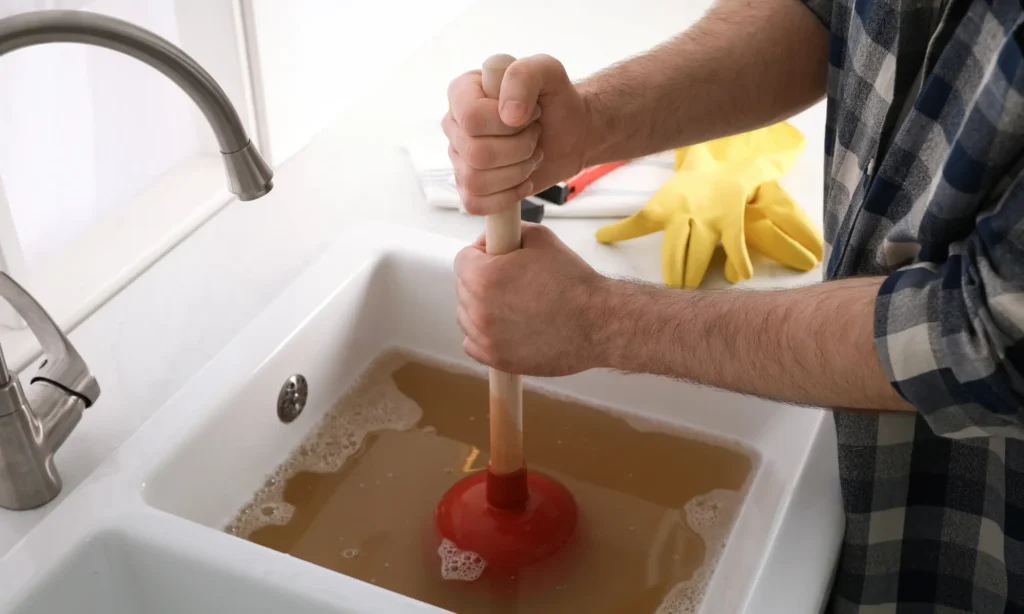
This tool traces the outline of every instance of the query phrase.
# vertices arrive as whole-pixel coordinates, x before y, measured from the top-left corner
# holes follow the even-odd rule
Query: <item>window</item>
[[[157,70],[118,52],[80,44],[46,44],[18,50],[0,58],[0,178],[0,254],[6,270],[35,296],[66,331],[78,323],[230,200],[212,131],[189,97]],[[233,2],[197,0],[8,0],[0,5],[0,16],[41,9],[76,9],[112,15],[154,31],[184,49],[214,76],[234,103],[252,135],[255,124],[236,6]],[[25,330],[4,337],[4,343],[35,345]],[[7,311],[1,323],[17,329],[21,323]]]
[[[234,198],[227,190],[216,140],[203,116],[184,92],[153,68],[114,51],[78,44],[48,44],[23,49],[0,57],[0,255],[0,266],[33,294],[65,331],[71,330]],[[112,15],[151,30],[185,50],[215,78],[235,105],[250,136],[274,167],[297,152],[346,106],[464,9],[470,0],[360,2],[353,0],[0,0],[0,17],[41,9],[75,9]],[[0,300],[0,341],[13,364],[37,351],[35,340],[5,302]]]

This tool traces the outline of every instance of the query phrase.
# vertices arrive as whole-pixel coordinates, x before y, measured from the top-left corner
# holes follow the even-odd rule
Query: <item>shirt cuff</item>
[[[1018,392],[1014,390],[1013,379],[995,348],[991,347],[992,331],[988,330],[993,319],[988,311],[986,297],[973,295],[965,288],[955,288],[949,277],[959,277],[958,267],[949,263],[935,271],[922,266],[912,266],[893,273],[880,286],[875,305],[875,341],[879,359],[895,390],[915,408],[937,435],[956,439],[996,436],[1024,439]]]

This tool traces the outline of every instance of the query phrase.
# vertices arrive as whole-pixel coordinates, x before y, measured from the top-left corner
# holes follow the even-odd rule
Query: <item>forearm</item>
[[[588,137],[586,163],[590,164],[637,157],[762,127],[786,118],[818,101],[824,95],[827,70],[827,32],[800,0],[719,0],[698,23],[682,34],[644,54],[612,66],[581,82],[579,88],[594,119]]]
[[[834,408],[852,408],[870,410],[913,410],[891,387],[877,356],[874,341],[874,301],[882,278],[858,278],[788,290],[768,291],[733,290],[721,291],[678,291],[610,280],[593,304],[592,319],[603,324],[595,328],[598,363],[609,368],[666,375],[721,388],[791,403]]]

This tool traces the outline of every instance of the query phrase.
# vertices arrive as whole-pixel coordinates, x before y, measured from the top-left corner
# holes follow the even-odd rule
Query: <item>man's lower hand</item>
[[[602,301],[609,280],[598,273],[562,242],[546,226],[524,223],[522,229],[522,248],[510,254],[497,256],[486,254],[484,238],[462,250],[456,258],[457,290],[459,300],[458,321],[465,334],[464,348],[469,356],[484,364],[506,372],[538,376],[562,376],[601,366],[600,349]]]

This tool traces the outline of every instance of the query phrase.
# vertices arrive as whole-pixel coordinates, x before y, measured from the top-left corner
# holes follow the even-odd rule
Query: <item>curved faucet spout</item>
[[[0,56],[24,47],[57,42],[87,44],[118,51],[148,64],[168,77],[190,96],[202,111],[213,130],[219,145],[228,176],[229,189],[242,200],[252,200],[265,195],[273,188],[272,169],[249,139],[236,110],[218,83],[195,60],[169,41],[149,31],[117,18],[85,11],[67,10],[48,10],[20,14],[0,19]]]

